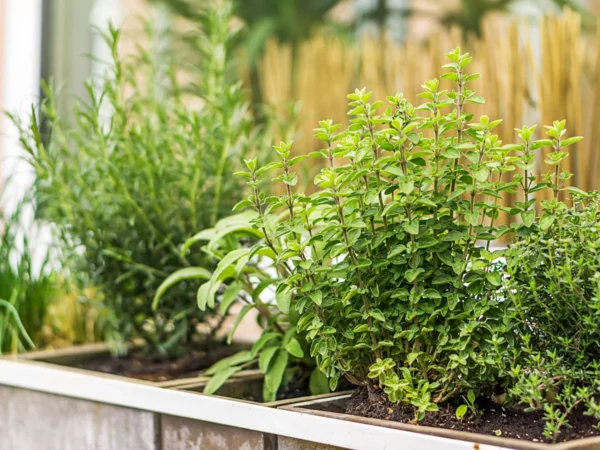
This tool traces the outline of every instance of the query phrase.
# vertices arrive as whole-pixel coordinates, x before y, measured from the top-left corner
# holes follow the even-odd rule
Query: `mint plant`
[[[244,184],[228,175],[257,147],[261,147],[268,130],[257,126],[239,83],[231,83],[233,58],[230,50],[240,31],[231,24],[233,8],[229,1],[209,6],[202,13],[202,27],[192,37],[202,63],[191,72],[176,52],[155,54],[150,48],[125,58],[118,54],[120,31],[111,27],[104,37],[114,57],[105,75],[95,83],[86,84],[90,101],[76,101],[72,122],[58,116],[54,92],[49,86],[41,110],[42,123],[33,110],[30,124],[20,124],[22,141],[36,175],[35,190],[40,217],[54,224],[63,242],[63,255],[73,255],[71,269],[89,274],[89,283],[100,287],[112,342],[140,336],[148,342],[151,351],[173,355],[200,341],[197,325],[213,314],[194,307],[188,283],[169,290],[156,310],[151,307],[152,299],[163,279],[181,267],[191,267],[195,278],[209,278],[213,260],[203,253],[181,254],[180,245],[198,230],[214,226],[242,196]],[[195,84],[181,84],[181,74],[192,77]]]
[[[197,296],[198,305],[201,310],[218,306],[220,313],[224,316],[235,303],[242,304],[232,328],[228,332],[227,342],[231,343],[239,324],[252,311],[257,311],[257,321],[263,330],[261,337],[256,341],[250,350],[244,350],[213,365],[203,375],[212,377],[203,391],[208,394],[215,393],[227,379],[241,370],[258,367],[265,375],[263,387],[263,401],[274,401],[281,387],[293,381],[300,386],[307,384],[313,394],[328,392],[327,381],[309,356],[306,341],[297,332],[298,313],[290,309],[291,296],[286,294],[275,294],[274,287],[287,272],[287,268],[277,265],[272,248],[261,249],[250,244],[265,240],[265,230],[272,225],[265,223],[263,229],[255,229],[248,222],[260,216],[250,211],[220,220],[214,228],[201,231],[186,242],[182,251],[187,251],[202,242],[201,251],[219,262],[208,282],[202,285]],[[194,268],[182,268],[166,279],[159,288],[154,300],[155,308],[159,303],[164,293],[173,286],[195,277]],[[247,201],[242,201],[239,206],[244,206]]]
[[[452,90],[441,89],[439,80],[426,81],[420,96],[425,102],[415,108],[401,93],[387,98],[387,109],[363,89],[349,95],[351,123],[346,131],[330,121],[322,121],[315,132],[326,148],[310,156],[322,159],[325,166],[315,178],[316,191],[310,195],[297,189],[299,178],[294,166],[303,158],[292,156],[290,141],[274,147],[280,161],[260,166],[256,158],[245,161],[247,170],[237,174],[245,178],[253,193],[235,208],[250,207],[256,214],[251,223],[260,241],[245,249],[235,250],[221,259],[237,269],[226,275],[220,271],[218,280],[239,279],[239,270],[256,255],[271,259],[276,269],[268,283],[274,287],[280,311],[299,314],[297,329],[304,334],[320,370],[329,377],[330,389],[335,389],[341,376],[358,386],[384,390],[390,400],[413,406],[415,421],[452,399],[490,394],[506,374],[505,363],[513,337],[509,320],[503,316],[503,251],[490,249],[490,242],[532,224],[535,214],[529,199],[509,208],[500,201],[506,193],[515,193],[522,184],[528,195],[549,187],[555,178],[540,182],[530,173],[533,151],[552,144],[548,141],[531,141],[533,128],[523,128],[524,144],[504,145],[493,131],[501,122],[482,115],[477,121],[468,111],[469,105],[485,102],[468,85],[479,75],[466,72],[472,58],[456,49],[448,54],[447,73],[441,76],[455,85]],[[261,185],[273,169],[278,172],[269,180],[282,185],[280,196],[266,196]],[[214,284],[201,287],[198,298],[212,300],[219,288]],[[497,220],[501,212],[515,217],[515,224],[500,226]],[[518,165],[527,172],[513,177]]]
[[[511,392],[515,401],[525,403],[532,410],[543,410],[546,421],[545,436],[555,441],[565,427],[569,427],[569,419],[576,411],[594,417],[600,426],[600,409],[598,400],[600,396],[600,336],[597,325],[600,318],[600,196],[596,193],[584,193],[575,188],[569,188],[574,206],[570,207],[555,199],[544,202],[544,213],[530,233],[516,241],[507,255],[509,277],[510,309],[520,329],[519,337],[520,357],[515,361],[513,373],[517,381]],[[554,170],[552,177],[560,182],[567,177],[566,173]],[[560,132],[554,139],[556,144],[560,138]]]

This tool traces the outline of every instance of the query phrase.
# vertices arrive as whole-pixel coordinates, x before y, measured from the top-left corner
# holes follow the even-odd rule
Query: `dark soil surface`
[[[138,353],[131,353],[122,357],[115,357],[109,356],[73,364],[74,367],[149,381],[157,382],[197,376],[216,362],[239,351],[239,347],[223,345],[207,350],[189,350],[183,355],[176,357],[168,357],[164,355],[150,356]]]
[[[429,412],[419,424],[424,426],[470,432],[482,434],[540,442],[549,442],[543,435],[544,423],[542,411],[526,412],[520,407],[514,407],[506,408],[489,400],[478,399],[478,407],[482,414],[477,416],[468,415],[464,417],[462,421],[456,418],[455,409],[452,405],[441,406],[438,412]],[[346,413],[358,416],[396,421],[403,423],[408,423],[412,420],[414,415],[411,407],[390,403],[382,391],[369,393],[366,388],[358,388],[348,401]],[[562,428],[558,441],[560,442],[600,435],[600,430],[593,428],[598,421],[583,414],[583,407],[570,414],[569,422],[573,428]]]
[[[299,381],[294,379],[286,385],[281,387],[277,393],[276,400],[284,400],[297,398],[311,395],[307,381]],[[261,392],[263,380],[257,383],[256,393],[247,395],[245,395],[243,399],[245,400],[262,403],[264,400]]]
[[[286,384],[281,386],[277,393],[276,397],[276,401],[292,399],[313,395],[310,390],[309,383],[309,379],[308,375],[303,377],[294,377]],[[243,399],[256,402],[263,402],[262,391],[262,379],[257,385],[261,388],[256,390],[256,394],[244,395]],[[340,379],[338,387],[335,391],[343,391],[351,388],[351,385],[344,379]]]

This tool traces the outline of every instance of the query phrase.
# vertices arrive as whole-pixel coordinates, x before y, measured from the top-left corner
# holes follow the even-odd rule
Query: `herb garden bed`
[[[480,440],[457,440],[406,431],[401,426],[381,427],[355,420],[340,420],[288,405],[279,409],[254,403],[186,392],[179,389],[164,389],[142,382],[132,382],[112,376],[88,373],[77,370],[40,363],[2,359],[0,363],[0,397],[4,408],[0,410],[1,418],[9,431],[2,441],[9,449],[44,448],[150,449],[174,449],[189,448],[195,445],[207,450],[230,448],[266,449],[353,448],[358,449],[395,448],[401,445],[413,449],[426,449],[437,447],[448,449],[471,449]],[[499,449],[497,445],[478,445],[481,450]]]

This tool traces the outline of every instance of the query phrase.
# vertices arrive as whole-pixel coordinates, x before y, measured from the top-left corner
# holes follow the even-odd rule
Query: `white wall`
[[[1,110],[16,113],[26,119],[31,104],[39,101],[39,88],[41,40],[42,0],[4,0],[4,17],[5,23],[0,29],[3,34],[4,58],[2,65],[2,96]],[[23,153],[19,146],[17,130],[3,113],[0,119],[0,138],[2,142],[2,160],[0,164],[0,176],[3,181],[5,192],[5,198],[9,203],[8,208],[14,205],[30,185],[33,179],[31,171],[28,167],[27,163],[21,160]],[[11,182],[6,184],[7,177],[11,177]]]

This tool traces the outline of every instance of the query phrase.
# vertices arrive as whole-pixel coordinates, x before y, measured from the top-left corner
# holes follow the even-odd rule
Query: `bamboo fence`
[[[419,104],[418,94],[424,81],[441,76],[447,52],[459,44],[474,56],[470,71],[481,73],[481,78],[472,83],[474,89],[487,100],[485,105],[470,105],[470,112],[504,120],[498,132],[504,143],[517,142],[514,128],[538,123],[538,137],[544,133],[544,125],[551,125],[553,120],[567,119],[568,136],[583,135],[586,139],[570,148],[571,155],[565,168],[575,174],[572,183],[585,190],[600,189],[600,126],[596,123],[600,113],[600,27],[591,33],[582,33],[580,15],[567,9],[557,16],[549,16],[527,21],[494,17],[484,22],[482,37],[465,37],[456,29],[436,33],[424,42],[409,42],[400,46],[384,39],[364,38],[358,43],[351,43],[337,37],[319,35],[300,45],[295,54],[287,44],[270,42],[259,65],[259,76],[262,98],[271,107],[284,113],[294,101],[300,103],[300,115],[297,125],[295,151],[308,152],[319,149],[319,143],[311,136],[318,120],[331,119],[338,123],[347,124],[347,93],[366,86],[376,99],[385,100],[385,96],[401,92],[415,104]],[[539,174],[548,171],[541,154],[536,169]]]

